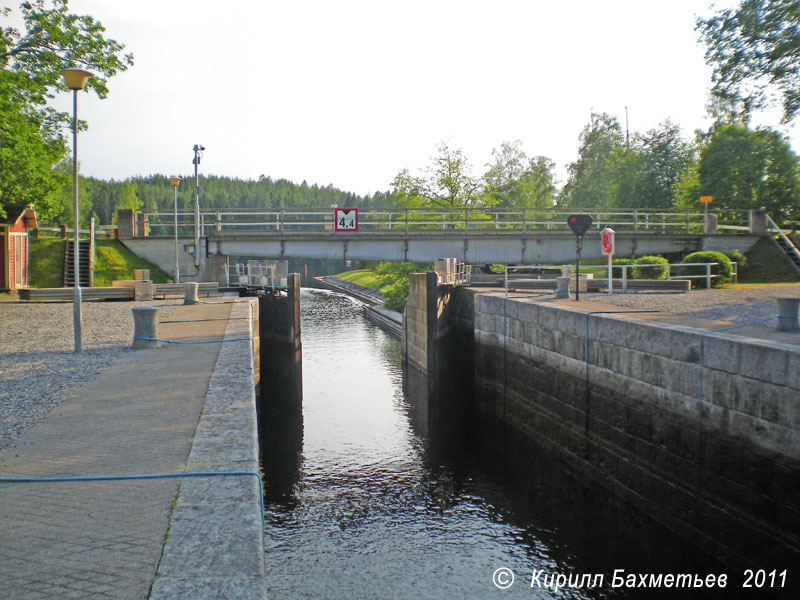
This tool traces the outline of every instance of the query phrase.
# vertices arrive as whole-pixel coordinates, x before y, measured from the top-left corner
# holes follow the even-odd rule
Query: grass
[[[114,280],[128,280],[133,278],[135,269],[149,269],[152,280],[157,283],[164,283],[170,281],[169,276],[156,266],[138,257],[127,249],[117,239],[97,238],[95,248],[94,287],[110,287]],[[64,255],[67,241],[54,237],[39,237],[31,240],[31,263],[29,267],[29,282],[31,287],[38,288],[63,287]]]
[[[375,274],[374,270],[368,269],[361,269],[348,271],[334,275],[334,277],[341,279],[366,288],[375,289],[383,292],[387,286],[381,286]]]
[[[43,288],[64,287],[64,266],[66,241],[60,238],[39,236],[30,240],[30,261],[28,273],[29,286],[37,288]]]
[[[738,282],[744,284],[797,283],[799,278],[791,266],[787,264],[786,259],[778,248],[769,239],[761,239],[746,253],[747,261],[747,267],[739,270]]]
[[[94,278],[94,286],[99,287],[110,287],[113,280],[128,280],[133,278],[135,269],[149,269],[151,280],[155,283],[165,283],[170,281],[169,276],[159,268],[145,260],[140,258],[127,249],[117,239],[96,239],[96,247]]]

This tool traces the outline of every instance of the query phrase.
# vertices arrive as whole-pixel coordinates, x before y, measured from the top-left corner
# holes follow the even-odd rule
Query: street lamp
[[[194,157],[193,161],[195,174],[195,181],[196,185],[195,190],[195,266],[199,268],[199,242],[200,234],[200,216],[199,193],[199,181],[198,168],[202,156],[202,152],[206,149],[201,145],[194,145],[193,149],[194,153]]]
[[[82,339],[81,330],[81,306],[80,269],[79,234],[79,191],[77,147],[77,92],[85,87],[87,81],[92,75],[89,71],[78,69],[68,69],[61,72],[67,87],[73,91],[73,180],[74,202],[74,280],[73,313],[74,353],[81,352]]]
[[[175,252],[175,278],[176,283],[180,283],[179,259],[178,242],[178,220],[177,197],[177,189],[183,178],[174,176],[169,178],[170,183],[174,189],[174,230]]]

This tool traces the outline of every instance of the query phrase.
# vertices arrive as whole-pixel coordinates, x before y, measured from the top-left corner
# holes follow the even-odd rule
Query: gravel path
[[[82,308],[82,353],[73,353],[72,303],[27,303],[11,301],[0,301],[0,449],[5,448],[44,417],[76,388],[87,380],[93,377],[115,357],[130,350],[133,333],[133,321],[131,309],[136,306],[163,306],[157,317],[162,321],[177,305],[182,304],[183,299],[169,299],[156,302],[86,302]]]
[[[621,294],[584,293],[580,295],[581,300],[589,300],[636,309],[651,309],[674,314],[714,320],[730,321],[736,324],[743,324],[761,320],[777,315],[777,297],[789,297],[800,298],[800,284],[747,289],[695,290],[685,293],[645,292]],[[774,326],[774,323],[766,323],[765,326]]]

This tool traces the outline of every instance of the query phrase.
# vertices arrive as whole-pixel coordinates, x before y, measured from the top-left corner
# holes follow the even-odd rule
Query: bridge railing
[[[638,231],[652,233],[704,233],[705,215],[700,211],[672,211],[647,209],[574,211],[533,209],[494,209],[476,208],[454,209],[410,208],[406,209],[358,209],[358,231],[413,234],[444,232],[482,233],[492,231],[500,233],[525,233],[531,231],[565,230],[568,215],[580,212],[592,216],[594,229],[612,228],[618,231]],[[200,216],[202,235],[218,235],[234,233],[286,234],[309,232],[334,232],[334,209],[275,209],[271,210],[203,211]],[[718,211],[713,214],[716,229],[735,231],[747,231],[750,225],[748,213],[740,211]],[[144,215],[151,235],[175,235],[174,212],[154,212]],[[178,234],[188,236],[194,233],[194,212],[178,212]]]

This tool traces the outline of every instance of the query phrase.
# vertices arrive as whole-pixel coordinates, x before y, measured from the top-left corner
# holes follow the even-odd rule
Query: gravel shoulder
[[[160,306],[159,320],[166,318],[176,306],[183,303],[183,299],[169,299],[156,302],[87,302],[82,305],[82,353],[73,353],[72,303],[28,303],[6,300],[0,302],[0,449],[7,447],[43,418],[81,385],[94,377],[117,356],[130,351],[133,333],[132,308],[138,306]]]
[[[777,315],[777,297],[800,298],[800,285],[783,285],[756,288],[695,290],[685,293],[645,292],[621,294],[587,293],[581,294],[581,300],[593,301],[636,309],[650,309],[672,314],[712,320],[727,321],[738,325],[762,320]],[[775,326],[767,322],[765,326]]]

